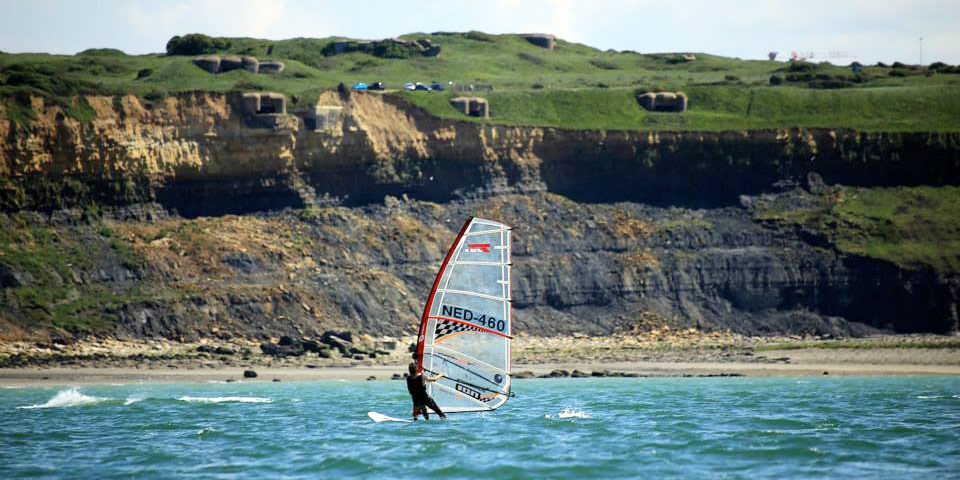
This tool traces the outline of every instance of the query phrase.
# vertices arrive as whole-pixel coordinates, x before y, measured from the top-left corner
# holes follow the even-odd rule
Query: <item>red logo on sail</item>
[[[486,243],[482,244],[477,243],[475,244],[468,244],[465,250],[466,253],[490,253],[490,244]]]

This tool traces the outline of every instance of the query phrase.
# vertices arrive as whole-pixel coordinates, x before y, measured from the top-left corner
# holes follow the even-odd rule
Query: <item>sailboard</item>
[[[412,423],[412,420],[407,419],[403,419],[392,417],[376,412],[370,411],[368,413],[368,417],[375,422],[379,423],[384,422],[395,422]]]
[[[443,261],[422,314],[417,347],[417,361],[420,371],[430,375],[442,374],[443,378],[427,384],[428,393],[444,412],[492,411],[504,405],[511,396],[511,228],[501,223],[478,218],[470,218],[464,224]]]

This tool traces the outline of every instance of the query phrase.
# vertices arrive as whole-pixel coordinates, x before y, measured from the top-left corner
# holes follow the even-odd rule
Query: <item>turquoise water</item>
[[[400,417],[408,413],[409,405],[403,382],[336,382],[209,384],[137,384],[95,387],[0,389],[0,478],[141,479],[425,478],[568,479],[601,478],[937,478],[960,478],[960,377],[816,378],[721,378],[520,380],[515,383],[516,398],[495,414],[453,414],[448,421],[373,424],[366,416],[368,409]]]

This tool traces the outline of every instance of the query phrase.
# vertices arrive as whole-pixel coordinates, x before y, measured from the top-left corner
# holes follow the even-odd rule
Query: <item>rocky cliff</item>
[[[440,120],[389,96],[326,92],[317,104],[342,111],[319,129],[307,128],[313,107],[292,110],[265,129],[241,110],[237,96],[211,93],[184,94],[153,101],[132,97],[86,97],[95,114],[82,123],[40,98],[32,98],[34,118],[28,126],[12,122],[0,111],[0,201],[8,234],[0,263],[5,302],[0,307],[9,337],[104,330],[121,335],[191,338],[213,335],[263,336],[347,328],[388,334],[411,332],[440,257],[464,217],[474,213],[516,225],[516,326],[521,331],[540,334],[575,332],[607,333],[648,321],[756,333],[792,332],[846,334],[876,327],[898,331],[957,332],[958,279],[952,274],[849,255],[796,229],[757,220],[751,199],[765,192],[795,191],[810,172],[817,172],[829,183],[868,186],[960,184],[960,133],[868,133],[830,129],[733,132],[582,131]],[[63,255],[30,257],[48,248]]]

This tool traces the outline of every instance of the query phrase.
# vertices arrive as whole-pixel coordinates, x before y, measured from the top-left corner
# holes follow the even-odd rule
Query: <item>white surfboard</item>
[[[382,422],[395,422],[412,423],[412,420],[396,418],[381,414],[376,412],[370,411],[368,414],[369,418],[375,422],[379,423]]]

